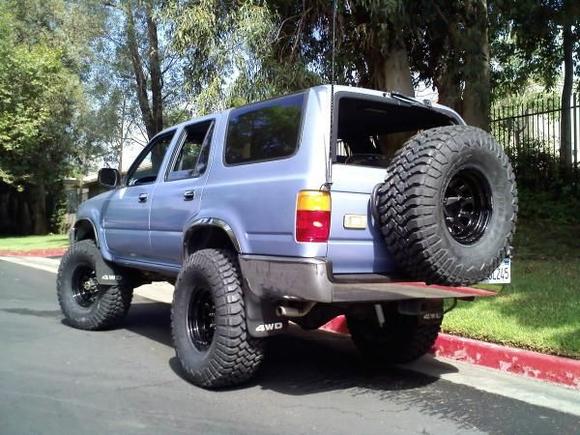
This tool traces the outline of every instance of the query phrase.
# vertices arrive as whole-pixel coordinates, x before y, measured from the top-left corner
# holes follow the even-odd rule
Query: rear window
[[[249,106],[233,110],[229,118],[228,131],[225,152],[225,162],[230,165],[256,162],[283,158],[292,155],[297,148],[304,94],[299,94]]]
[[[339,98],[338,107],[338,128],[336,140],[334,161],[338,163],[367,166],[386,167],[397,150],[411,137],[422,130],[452,124],[457,121],[444,114],[426,106],[414,105],[385,99],[344,97]]]

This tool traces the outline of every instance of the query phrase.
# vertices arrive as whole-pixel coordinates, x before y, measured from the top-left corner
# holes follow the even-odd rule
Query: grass
[[[26,251],[36,249],[44,249],[64,247],[68,245],[68,239],[66,235],[47,235],[43,236],[33,236],[11,237],[0,237],[0,250]]]
[[[473,302],[460,302],[455,310],[446,315],[443,326],[444,331],[468,337],[559,355],[580,358],[580,223],[554,224],[547,220],[536,220],[519,224],[514,244],[515,254],[512,264],[512,284],[504,286],[495,286],[500,291],[496,297],[480,299]]]

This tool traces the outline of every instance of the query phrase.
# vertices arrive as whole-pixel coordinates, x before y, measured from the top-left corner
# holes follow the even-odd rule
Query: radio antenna
[[[335,62],[336,40],[336,30],[337,8],[337,0],[333,0],[332,3],[331,32],[331,75],[330,114],[329,148],[327,177],[327,186],[330,190],[330,186],[332,183],[332,167],[333,145],[334,115],[335,110],[334,97],[335,75]]]
[[[331,27],[332,25],[331,56],[331,87],[333,88],[335,81],[335,60],[336,38],[336,30],[337,8],[337,0],[333,0],[332,11],[332,20]]]

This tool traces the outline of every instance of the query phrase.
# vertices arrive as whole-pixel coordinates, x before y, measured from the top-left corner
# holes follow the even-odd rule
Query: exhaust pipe
[[[304,306],[300,308],[284,306],[277,306],[276,311],[277,315],[281,317],[302,317],[308,314],[316,304],[315,302],[309,302],[304,304]]]

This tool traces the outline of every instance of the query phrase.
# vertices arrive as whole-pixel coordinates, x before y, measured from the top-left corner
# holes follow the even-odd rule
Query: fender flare
[[[231,226],[223,220],[218,218],[207,217],[205,218],[201,218],[194,221],[192,223],[184,233],[182,250],[183,250],[184,257],[187,252],[188,242],[192,233],[199,231],[202,227],[216,227],[224,231],[228,237],[237,253],[241,253],[241,246]]]
[[[105,260],[102,255],[99,255],[96,264],[96,274],[97,282],[102,285],[118,285],[125,279],[119,267],[110,262]],[[77,220],[74,224],[71,231],[69,243],[73,243],[76,242],[76,232],[78,225],[87,222],[91,224],[95,238],[95,243],[100,253],[102,254],[99,239],[99,234],[93,221],[89,218],[84,217]]]
[[[97,230],[97,228],[93,221],[89,218],[80,218],[73,224],[72,229],[69,236],[69,241],[72,245],[76,240],[76,233],[78,225],[84,222],[88,222],[91,226],[93,230],[93,233],[95,237],[95,243],[98,248],[100,248],[100,243],[99,234]]]

